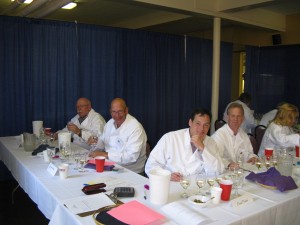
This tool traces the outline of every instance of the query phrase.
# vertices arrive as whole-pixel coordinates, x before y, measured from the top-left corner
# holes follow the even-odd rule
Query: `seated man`
[[[242,93],[239,97],[239,99],[235,101],[228,104],[224,112],[223,119],[225,122],[229,122],[227,120],[227,110],[230,104],[233,103],[238,103],[241,105],[242,105],[244,112],[244,119],[242,124],[241,127],[246,133],[251,133],[253,128],[254,129],[257,125],[257,121],[254,117],[254,111],[250,109],[251,100],[251,96],[247,93]]]
[[[78,114],[74,117],[71,120],[62,131],[68,131],[72,132],[73,142],[87,149],[91,148],[90,147],[87,143],[88,140],[91,135],[92,131],[96,131],[100,136],[102,134],[104,126],[106,123],[103,117],[92,109],[91,102],[89,99],[85,98],[79,98],[76,105]],[[58,135],[56,132],[56,139]]]
[[[181,174],[185,171],[190,174],[200,173],[204,169],[207,171],[215,171],[220,173],[225,169],[217,150],[217,146],[214,140],[207,135],[210,127],[211,119],[211,113],[204,109],[195,109],[192,114],[189,120],[189,128],[182,129],[165,134],[159,141],[155,147],[151,152],[146,164],[145,171],[149,176],[150,169],[157,168],[161,168],[171,171],[171,181],[180,181]]]
[[[104,128],[103,134],[99,139],[94,151],[90,153],[90,157],[100,156],[104,156],[109,159],[123,166],[128,169],[140,174],[144,174],[144,168],[146,157],[146,147],[147,137],[143,127],[135,118],[128,113],[128,109],[124,100],[120,98],[116,98],[111,102],[111,106],[110,111],[112,118],[107,123]]]
[[[226,167],[232,168],[238,168],[239,164],[237,163],[237,159],[242,153],[244,160],[248,162],[255,163],[257,156],[253,153],[253,149],[249,138],[247,133],[245,133],[241,126],[244,120],[244,110],[242,105],[238,103],[231,103],[227,110],[227,124],[217,130],[212,136],[216,143],[220,152],[220,155]]]

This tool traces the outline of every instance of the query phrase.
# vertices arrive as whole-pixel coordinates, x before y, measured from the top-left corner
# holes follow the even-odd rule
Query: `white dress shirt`
[[[222,173],[224,169],[224,166],[221,159],[218,154],[216,143],[208,136],[205,137],[204,142],[205,147],[203,151],[196,150],[193,154],[191,143],[189,128],[188,128],[166,133],[159,141],[155,147],[151,152],[146,164],[145,171],[148,175],[151,169],[156,168],[162,168],[170,171],[171,173],[176,172],[183,172],[191,174],[195,174],[201,172],[203,168],[207,171],[215,171],[219,173]]]
[[[278,111],[277,109],[274,109],[270,111],[265,114],[264,114],[259,123],[259,125],[263,125],[267,127],[269,124],[275,117]]]
[[[257,121],[254,117],[253,114],[253,110],[250,109],[246,104],[239,100],[237,100],[228,104],[223,115],[223,120],[227,122],[226,123],[228,122],[227,115],[227,110],[230,104],[235,103],[241,104],[244,110],[244,115],[245,119],[242,124],[241,127],[246,133],[251,133],[252,128],[255,128],[257,125]]]
[[[79,117],[78,113],[75,117],[74,116],[71,120],[72,123],[76,125],[80,130],[81,128],[81,137],[75,134],[71,134],[73,135],[73,143],[77,144],[89,150],[90,146],[86,143],[89,138],[90,137],[93,130],[98,132],[99,136],[102,135],[104,127],[106,123],[106,122],[102,116],[98,113],[91,109],[86,119],[80,124],[78,119]],[[68,131],[67,125],[62,131]]]
[[[236,158],[240,155],[241,151],[243,153],[245,162],[249,160],[251,158],[257,156],[253,153],[253,149],[250,140],[248,136],[241,128],[239,129],[237,134],[235,135],[228,125],[229,124],[225,124],[225,125],[217,130],[212,136],[216,143],[220,152],[220,155],[223,160],[223,161],[226,167],[227,166],[232,162],[237,162]]]
[[[274,149],[275,151],[280,149],[281,148],[295,147],[295,145],[299,145],[299,134],[294,132],[290,127],[286,126],[278,125],[273,122],[268,126],[268,127],[265,132],[264,136],[262,140],[258,155],[260,155],[258,156],[264,155],[264,149],[268,147]]]
[[[146,148],[147,136],[142,125],[133,117],[128,113],[125,120],[120,127],[116,128],[115,124],[113,119],[110,119],[107,123],[104,128],[103,134],[99,140],[95,149],[99,149],[104,150],[108,153],[108,158],[113,161],[123,166],[128,169],[138,173],[144,172],[144,168],[146,159]]]

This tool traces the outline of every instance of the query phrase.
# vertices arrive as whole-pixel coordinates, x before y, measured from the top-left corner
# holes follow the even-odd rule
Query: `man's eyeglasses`
[[[111,114],[116,115],[122,115],[126,112],[124,110],[120,110],[118,111],[111,111]]]

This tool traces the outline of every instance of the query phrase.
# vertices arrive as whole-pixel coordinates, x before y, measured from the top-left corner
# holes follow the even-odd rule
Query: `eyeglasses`
[[[120,110],[118,111],[111,111],[111,114],[116,115],[122,115],[126,112],[124,110]]]

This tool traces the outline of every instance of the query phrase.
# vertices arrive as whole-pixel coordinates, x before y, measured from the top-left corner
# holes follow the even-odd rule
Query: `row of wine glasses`
[[[256,162],[256,166],[258,170],[261,170],[264,165],[266,169],[269,169],[271,167],[276,167],[277,165],[277,156],[275,155],[271,156],[265,156],[258,158],[258,160]]]
[[[199,194],[202,195],[210,194],[210,189],[214,186],[216,182],[219,183],[222,178],[217,176],[217,173],[215,172],[205,172],[203,169],[201,172],[195,175],[195,182],[199,189]],[[186,173],[181,173],[180,184],[183,187],[184,191],[182,195],[180,195],[184,198],[188,198],[187,189],[191,184],[191,175]],[[202,188],[207,184],[208,184],[210,188],[209,188],[208,192],[204,193],[202,193]]]
[[[208,172],[203,171],[195,175],[195,180],[197,187],[198,185],[199,190],[198,194],[201,195],[210,195],[210,191],[212,187],[216,184],[220,185],[220,182],[224,179],[229,179],[233,181],[234,196],[239,196],[238,190],[243,186],[245,176],[244,175],[244,170],[239,168],[237,168],[232,170],[227,170],[222,176],[218,176],[217,172],[212,172],[208,171]],[[188,174],[182,174],[180,181],[180,184],[184,190],[184,191],[181,196],[181,197],[186,198],[188,197],[187,190],[188,188],[191,184],[191,176]],[[209,190],[205,193],[202,192],[202,190],[205,186],[207,183],[209,186]]]

